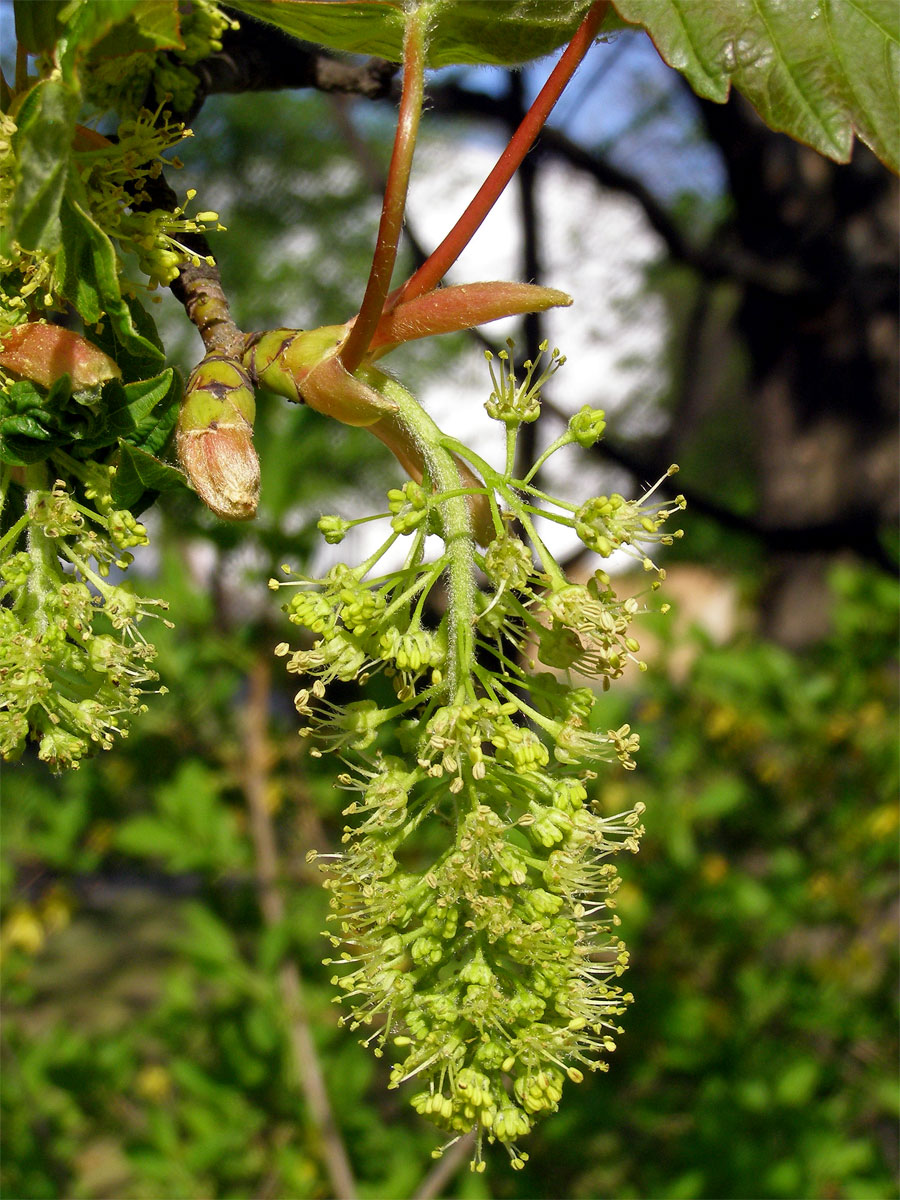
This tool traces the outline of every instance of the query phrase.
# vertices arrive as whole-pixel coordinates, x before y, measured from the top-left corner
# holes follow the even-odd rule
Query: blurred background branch
[[[284,924],[286,912],[281,892],[279,857],[270,809],[269,771],[274,757],[268,736],[268,723],[271,698],[271,666],[269,658],[258,658],[249,672],[245,717],[244,753],[243,757],[244,787],[250,818],[250,830],[254,851],[260,905],[266,924],[274,931]],[[287,1022],[297,1075],[333,1189],[338,1200],[354,1200],[357,1192],[350,1161],[332,1111],[324,1075],[316,1048],[298,966],[295,959],[286,959],[279,968],[278,977],[284,1014]]]

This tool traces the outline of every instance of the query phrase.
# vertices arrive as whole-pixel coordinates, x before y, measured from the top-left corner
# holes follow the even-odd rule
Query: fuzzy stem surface
[[[465,494],[461,494],[462,485],[458,466],[452,454],[443,446],[444,434],[411,394],[392,378],[385,376],[382,386],[386,396],[397,404],[400,416],[420,447],[434,490],[446,494],[439,503],[446,552],[450,618],[448,624],[450,659],[447,694],[451,699],[470,685],[474,648],[472,632],[475,618],[475,591],[473,568],[475,547],[469,508]]]

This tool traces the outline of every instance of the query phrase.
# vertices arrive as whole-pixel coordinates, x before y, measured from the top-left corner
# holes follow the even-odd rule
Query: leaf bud
[[[0,366],[40,385],[48,388],[65,373],[69,375],[73,392],[78,392],[121,377],[121,370],[109,356],[81,335],[62,327],[34,322],[30,322],[12,329],[0,342]]]
[[[226,520],[248,520],[256,514],[260,481],[259,464],[252,437],[255,412],[255,399],[248,375],[238,361],[212,353],[202,360],[189,380],[178,421],[177,442],[179,460],[196,490],[210,510]]]
[[[347,333],[347,326],[341,325],[306,331],[282,329],[251,337],[243,360],[252,378],[260,385],[294,402],[303,402],[315,410],[351,426],[369,426],[386,414],[396,411],[396,405],[363,379],[350,374],[341,363],[337,352]]]

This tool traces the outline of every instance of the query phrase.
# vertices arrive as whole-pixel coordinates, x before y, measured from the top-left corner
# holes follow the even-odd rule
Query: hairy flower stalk
[[[538,1117],[557,1108],[565,1080],[581,1081],[584,1070],[604,1070],[629,997],[617,982],[628,961],[614,909],[616,852],[638,849],[641,807],[608,818],[590,802],[600,762],[632,766],[638,738],[627,725],[612,731],[598,726],[594,691],[571,683],[571,669],[608,683],[640,649],[627,629],[640,604],[617,600],[602,569],[585,586],[570,583],[543,543],[533,523],[537,513],[568,525],[603,558],[624,546],[648,563],[647,543],[673,540],[659,531],[664,518],[684,505],[599,497],[578,508],[552,499],[511,473],[518,426],[537,415],[541,386],[562,361],[555,351],[546,370],[529,363],[522,384],[506,359],[486,408],[510,430],[510,454],[502,473],[441,432],[399,383],[368,368],[365,382],[392,403],[425,464],[424,478],[389,492],[386,541],[360,566],[338,564],[324,579],[288,578],[270,586],[297,588],[286,607],[290,620],[316,636],[310,649],[276,649],[304,682],[294,701],[319,752],[337,752],[347,765],[337,782],[349,795],[341,854],[321,857],[331,898],[336,974],[352,1028],[371,1027],[366,1041],[392,1057],[391,1087],[414,1079],[413,1106],[452,1136],[477,1131],[476,1169],[480,1169],[483,1138],[505,1144],[516,1168],[528,1157],[516,1147]],[[396,701],[334,704],[327,697],[331,681],[366,680],[380,671],[392,681]],[[584,408],[540,460],[571,444],[591,445],[603,431],[603,413]],[[487,507],[493,536],[482,552],[476,547],[468,500],[475,491]],[[404,537],[410,542],[403,567],[381,573],[378,566],[388,548]],[[327,541],[337,544],[356,521],[326,515],[319,524]],[[428,598],[445,580],[448,597],[441,619],[428,623]],[[484,483],[470,485],[460,477],[458,462],[465,459]],[[428,534],[441,540],[437,558],[426,555]],[[536,659],[556,672],[532,673]]]

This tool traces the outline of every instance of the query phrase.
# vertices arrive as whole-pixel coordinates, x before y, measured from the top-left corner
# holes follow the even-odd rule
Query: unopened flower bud
[[[323,515],[317,523],[317,527],[324,537],[326,542],[330,544],[339,544],[352,526],[350,522],[336,515]]]
[[[604,410],[594,409],[586,405],[570,418],[568,425],[569,431],[577,443],[584,448],[590,448],[602,437],[606,423]]]

